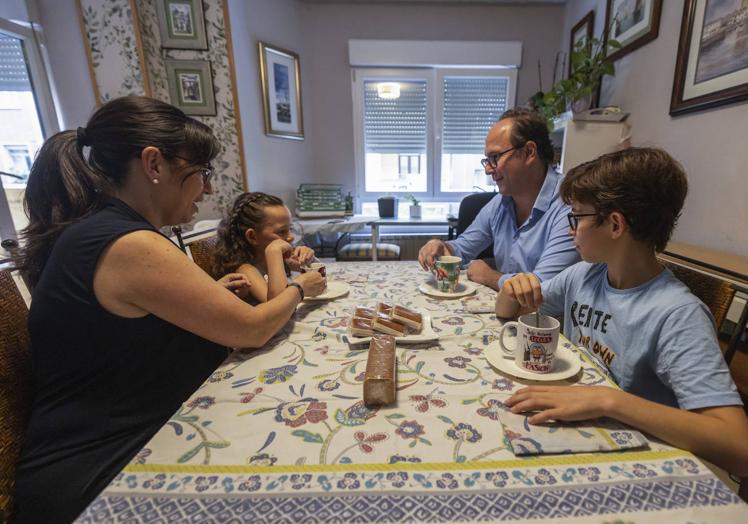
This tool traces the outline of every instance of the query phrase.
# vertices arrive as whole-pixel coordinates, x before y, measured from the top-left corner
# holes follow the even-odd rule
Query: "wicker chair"
[[[207,273],[216,279],[223,275],[214,275],[212,269],[213,259],[213,255],[217,246],[218,238],[214,233],[214,235],[192,241],[186,244],[187,249],[194,262]]]
[[[30,341],[27,329],[28,309],[9,270],[1,270],[0,275],[0,419],[2,423],[0,427],[0,523],[9,520],[13,505],[15,477],[15,464],[19,454],[30,405],[31,367]]]
[[[695,270],[685,266],[680,265],[664,260],[660,257],[659,261],[672,271],[676,277],[688,287],[694,295],[702,301],[710,310],[714,318],[717,330],[721,327],[735,294],[735,290],[730,283],[713,276]]]

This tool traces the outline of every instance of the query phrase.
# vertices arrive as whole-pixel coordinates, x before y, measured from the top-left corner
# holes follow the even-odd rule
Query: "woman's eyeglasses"
[[[207,186],[210,182],[212,178],[214,173],[214,169],[211,163],[210,163],[200,166],[199,172],[202,177],[203,186]],[[171,155],[177,158],[183,160],[189,164],[194,166],[195,165],[190,159],[174,154]]]
[[[517,146],[513,146],[502,151],[492,154],[485,158],[481,159],[481,164],[484,169],[489,165],[494,169],[496,169],[501,158],[505,154],[515,150],[521,149],[526,144],[522,144]]]

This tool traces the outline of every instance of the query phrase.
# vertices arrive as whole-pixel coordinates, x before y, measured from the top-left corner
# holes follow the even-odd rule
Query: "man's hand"
[[[601,386],[574,387],[570,386],[531,386],[515,392],[505,403],[512,413],[522,413],[530,411],[537,411],[527,420],[532,424],[540,424],[549,420],[558,420],[571,421],[595,419],[606,415],[610,412],[616,396],[622,392],[612,388]]]
[[[421,266],[424,270],[429,271],[433,268],[435,259],[441,256],[448,255],[452,255],[452,253],[443,241],[436,239],[432,239],[423,246],[419,251],[418,259]]]
[[[498,281],[503,274],[491,268],[484,260],[473,260],[467,269],[467,275],[468,279],[474,282],[482,284],[498,291],[499,290]]]
[[[541,284],[537,276],[531,273],[519,273],[505,281],[501,291],[509,297],[517,301],[522,309],[537,310],[543,301],[541,289]]]
[[[251,284],[247,276],[240,273],[229,273],[220,278],[217,282],[230,291],[234,292],[238,296],[243,299],[248,295]]]

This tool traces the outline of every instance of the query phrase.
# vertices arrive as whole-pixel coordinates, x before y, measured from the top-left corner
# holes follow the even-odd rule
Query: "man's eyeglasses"
[[[200,166],[199,172],[202,177],[203,185],[206,186],[210,183],[214,173],[214,169],[211,163]],[[185,161],[192,165],[196,165],[189,159],[172,153],[172,156]]]
[[[502,151],[492,154],[485,158],[481,159],[481,163],[484,169],[489,165],[494,169],[496,169],[501,158],[505,154],[515,150],[521,149],[526,144],[522,144],[518,146],[513,146]]]
[[[579,218],[583,217],[592,216],[598,216],[600,213],[584,213],[576,214],[571,212],[567,214],[569,226],[571,230],[576,230],[578,226]]]

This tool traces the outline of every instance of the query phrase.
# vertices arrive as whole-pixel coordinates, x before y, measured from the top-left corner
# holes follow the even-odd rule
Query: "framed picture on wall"
[[[265,129],[265,133],[270,136],[301,140],[304,138],[301,93],[299,56],[295,53],[269,45],[259,41],[260,68],[263,102]]]
[[[162,47],[167,48],[204,50],[208,49],[205,28],[202,0],[156,0],[160,34]]]
[[[618,41],[621,45],[620,49],[606,48],[611,59],[616,60],[657,38],[658,34],[662,7],[662,0],[607,0],[604,34],[605,42],[610,38]]]
[[[748,6],[743,0],[685,0],[670,109],[671,116],[705,109],[748,99],[748,49],[746,41],[748,37]]]
[[[571,76],[572,66],[572,62],[571,58],[576,45],[580,41],[584,41],[588,42],[593,36],[594,20],[594,11],[590,11],[571,29],[570,41],[568,59],[568,75]]]
[[[165,60],[171,103],[180,109],[186,114],[193,115],[211,116],[216,114],[213,86],[210,61]]]

